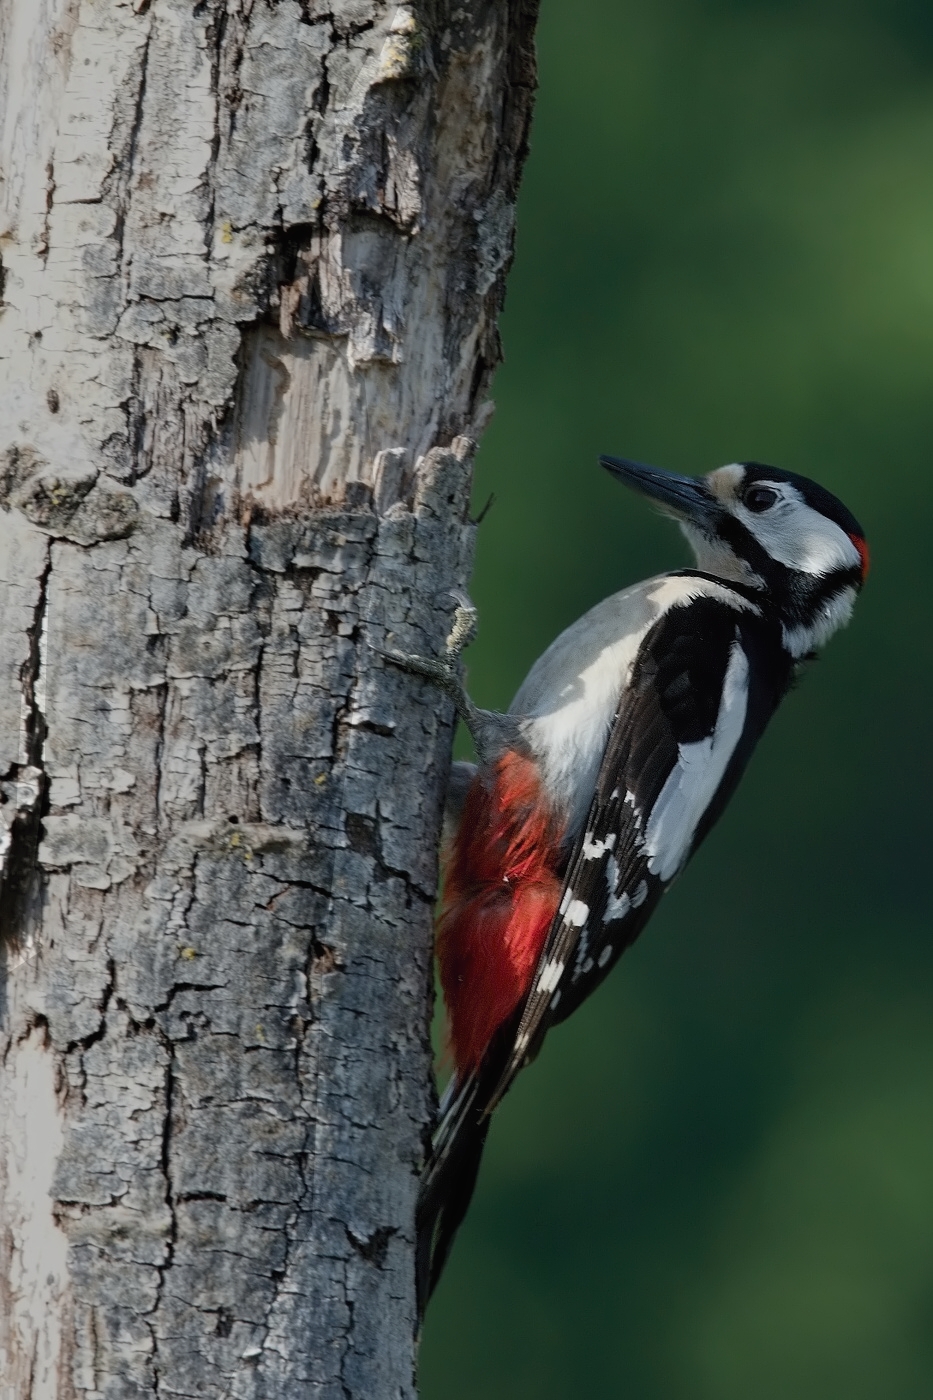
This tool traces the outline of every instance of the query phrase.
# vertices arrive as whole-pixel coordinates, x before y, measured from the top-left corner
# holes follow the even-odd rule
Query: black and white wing
[[[684,865],[721,812],[786,685],[787,676],[771,676],[754,664],[761,649],[751,617],[717,598],[702,597],[667,611],[646,635],[614,719],[587,820],[570,856],[561,903],[540,957],[510,1055],[486,1111],[493,1109],[521,1067],[536,1053],[548,1028],[571,1013],[599,984],[646,923],[664,890]]]

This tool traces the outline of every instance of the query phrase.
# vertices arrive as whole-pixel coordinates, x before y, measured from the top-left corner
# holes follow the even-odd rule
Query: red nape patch
[[[859,536],[851,533],[849,537],[858,552],[861,562],[861,572],[863,583],[868,576],[870,565],[870,556],[869,549],[865,540]]]
[[[459,1075],[477,1068],[495,1030],[511,1015],[529,988],[538,958],[559,901],[562,884],[555,871],[564,828],[546,802],[534,762],[520,754],[508,753],[497,761],[492,773],[479,773],[470,787],[446,867],[444,898],[438,926],[437,946],[440,975],[450,1023],[450,1045]]]

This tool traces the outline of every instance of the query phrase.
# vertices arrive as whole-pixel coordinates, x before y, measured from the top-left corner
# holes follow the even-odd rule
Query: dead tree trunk
[[[533,0],[4,0],[0,7],[2,160],[0,367],[0,942],[0,1390],[5,1400],[194,1396],[242,1400],[413,1396],[413,1204],[432,1102],[428,1029],[436,838],[450,745],[452,715],[434,692],[382,665],[370,644],[438,649],[472,554],[466,508],[472,448],[484,418],[533,88]]]

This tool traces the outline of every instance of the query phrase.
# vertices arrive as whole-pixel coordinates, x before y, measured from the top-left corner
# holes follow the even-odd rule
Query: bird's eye
[[[778,499],[778,492],[769,487],[757,485],[749,488],[743,495],[743,503],[751,512],[760,513],[770,508]]]

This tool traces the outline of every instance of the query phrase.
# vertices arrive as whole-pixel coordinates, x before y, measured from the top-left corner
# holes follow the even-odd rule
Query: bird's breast
[[[609,733],[645,637],[664,612],[706,595],[719,596],[733,607],[745,608],[745,601],[726,585],[693,575],[672,574],[655,577],[603,600],[561,634],[533,665],[509,709],[521,718],[520,729],[538,765],[550,800],[561,811],[570,838],[582,829],[595,788]]]

